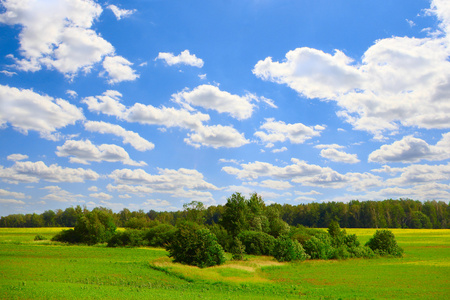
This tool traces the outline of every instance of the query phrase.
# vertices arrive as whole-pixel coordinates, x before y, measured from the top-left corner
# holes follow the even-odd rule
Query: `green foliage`
[[[124,227],[126,228],[133,229],[143,229],[149,226],[149,220],[148,218],[140,217],[131,217],[129,220],[124,223]]]
[[[281,262],[286,261],[302,261],[309,258],[302,246],[297,240],[293,240],[287,236],[283,235],[278,237],[275,242],[273,253],[273,255],[277,260]]]
[[[217,237],[219,243],[225,251],[230,252],[232,251],[233,243],[233,238],[231,234],[221,225],[217,224],[212,224],[214,225],[208,226],[208,227],[213,234]]]
[[[235,237],[233,242],[233,246],[231,249],[232,256],[232,260],[243,260],[244,258],[245,251],[245,247],[240,240],[236,237]]]
[[[247,219],[248,211],[247,202],[244,196],[239,193],[235,193],[227,199],[227,203],[225,205],[225,209],[223,214],[222,219],[220,224],[230,233],[234,236],[237,236],[239,233],[248,228],[248,224]]]
[[[345,230],[341,230],[339,223],[337,221],[333,220],[334,221],[331,221],[328,228],[328,232],[332,240],[332,246],[336,248],[338,248],[344,245],[344,241],[346,236],[346,232]]]
[[[39,234],[34,237],[34,241],[48,240],[46,239],[48,238],[46,238],[42,235]]]
[[[329,259],[335,257],[335,250],[332,245],[332,240],[328,233],[324,232],[322,234],[318,234],[312,237],[305,242],[304,248],[306,253],[313,259]]]
[[[246,254],[261,255],[271,255],[275,244],[276,239],[272,236],[268,234],[263,232],[249,231],[243,231],[238,235],[238,239],[242,242],[245,247]]]
[[[110,247],[137,247],[146,245],[144,238],[143,239],[144,232],[140,230],[130,229],[128,229],[128,230],[120,232],[116,232],[109,240],[107,246]]]
[[[147,244],[150,246],[157,247],[163,247],[170,242],[173,238],[176,231],[176,227],[168,224],[160,224],[158,225],[153,227],[149,229],[144,232],[145,239],[147,240]]]
[[[171,243],[165,246],[166,250],[169,251],[169,257],[174,258],[174,262],[179,262],[185,264],[197,266],[201,268],[219,265],[225,262],[224,253],[223,249],[217,241],[216,236],[209,231],[209,229],[202,227],[195,223],[189,222],[185,222],[178,224],[178,228],[174,235],[173,240]]]
[[[192,201],[183,205],[183,208],[186,213],[186,219],[189,221],[199,224],[203,224],[205,221],[205,213],[206,209],[203,203],[199,201]]]
[[[114,235],[116,228],[114,221],[111,214],[104,210],[99,209],[79,215],[77,222],[74,229],[64,230],[51,239],[55,241],[73,243],[82,243],[90,245],[106,242]]]
[[[366,244],[366,246],[370,247],[375,253],[381,255],[381,256],[386,255],[391,255],[397,257],[402,257],[403,253],[403,249],[397,245],[397,242],[393,233],[389,230],[377,230],[374,235]]]

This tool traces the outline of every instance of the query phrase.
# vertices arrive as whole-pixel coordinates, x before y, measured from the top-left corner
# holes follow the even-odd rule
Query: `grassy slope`
[[[224,266],[202,269],[172,263],[164,250],[152,248],[107,248],[103,246],[63,246],[45,241],[33,242],[35,234],[41,234],[49,238],[61,229],[51,228],[31,229],[0,229],[0,299],[77,299],[82,298],[145,299],[275,299],[298,298],[300,294],[306,298],[381,299],[399,298],[404,299],[445,299],[450,292],[450,230],[393,230],[399,243],[405,250],[404,259],[380,258],[371,260],[355,259],[343,261],[310,261],[294,264],[281,264],[268,257],[249,257],[249,261],[239,262],[228,261]],[[356,233],[364,244],[374,233],[375,229],[348,229],[347,233]]]

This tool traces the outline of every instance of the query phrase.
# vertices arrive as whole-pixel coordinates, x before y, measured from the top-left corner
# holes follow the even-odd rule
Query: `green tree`
[[[273,255],[277,260],[281,262],[286,261],[302,261],[309,258],[302,246],[297,240],[293,240],[287,236],[283,235],[278,237],[275,242],[273,253]]]
[[[390,255],[398,257],[402,257],[403,253],[403,249],[397,245],[397,242],[393,233],[389,230],[377,230],[374,235],[366,244],[366,246],[370,247],[374,252],[380,255]]]
[[[205,215],[206,209],[203,203],[199,201],[193,201],[185,204],[184,203],[183,208],[186,213],[186,219],[189,221],[199,224],[204,224],[205,220]]]
[[[183,222],[177,225],[178,228],[174,235],[173,239],[169,245],[168,243],[165,247],[169,253],[169,257],[173,258],[175,262],[179,262],[185,264],[197,266],[201,268],[219,265],[225,262],[224,253],[223,249],[217,241],[217,237],[206,228],[195,223],[189,222]]]
[[[248,212],[247,201],[244,196],[239,193],[235,193],[227,199],[227,203],[225,205],[225,209],[222,217],[221,224],[226,230],[234,236],[236,236],[241,232],[248,229],[248,224],[247,220]]]

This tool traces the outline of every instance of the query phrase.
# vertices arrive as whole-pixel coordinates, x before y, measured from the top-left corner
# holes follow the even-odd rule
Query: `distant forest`
[[[348,203],[336,202],[313,203],[296,205],[284,204],[272,204],[264,207],[271,214],[278,214],[281,219],[291,226],[303,225],[308,227],[327,228],[332,220],[336,220],[342,228],[450,228],[450,205],[442,201],[428,201],[424,202],[406,199],[398,200],[370,201],[353,200]],[[86,208],[77,206],[61,210],[48,210],[41,214],[14,214],[6,216],[0,218],[0,227],[74,227],[79,215],[88,212]],[[110,209],[99,207],[93,210],[101,210],[110,213],[118,227],[141,228],[152,222],[175,225],[180,221],[186,219],[190,209],[171,212],[159,212],[152,210],[146,212],[142,210],[133,212],[125,208],[116,214]],[[210,206],[202,210],[202,219],[205,224],[210,225],[219,223],[223,215],[224,205]]]

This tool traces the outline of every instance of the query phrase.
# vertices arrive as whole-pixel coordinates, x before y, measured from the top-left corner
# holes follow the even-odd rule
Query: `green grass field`
[[[35,235],[40,234],[49,239],[62,228],[0,228],[0,299],[97,299],[101,298],[122,299],[328,299],[449,299],[450,291],[450,230],[413,230],[393,229],[399,245],[405,249],[404,258],[353,259],[340,261],[307,261],[299,263],[279,263],[270,257],[247,256],[247,261],[238,262],[228,261],[222,266],[203,269],[172,263],[165,250],[157,248],[108,248],[104,246],[69,246],[47,241],[34,241]],[[363,244],[373,235],[376,229],[347,229],[347,233],[355,233]]]

